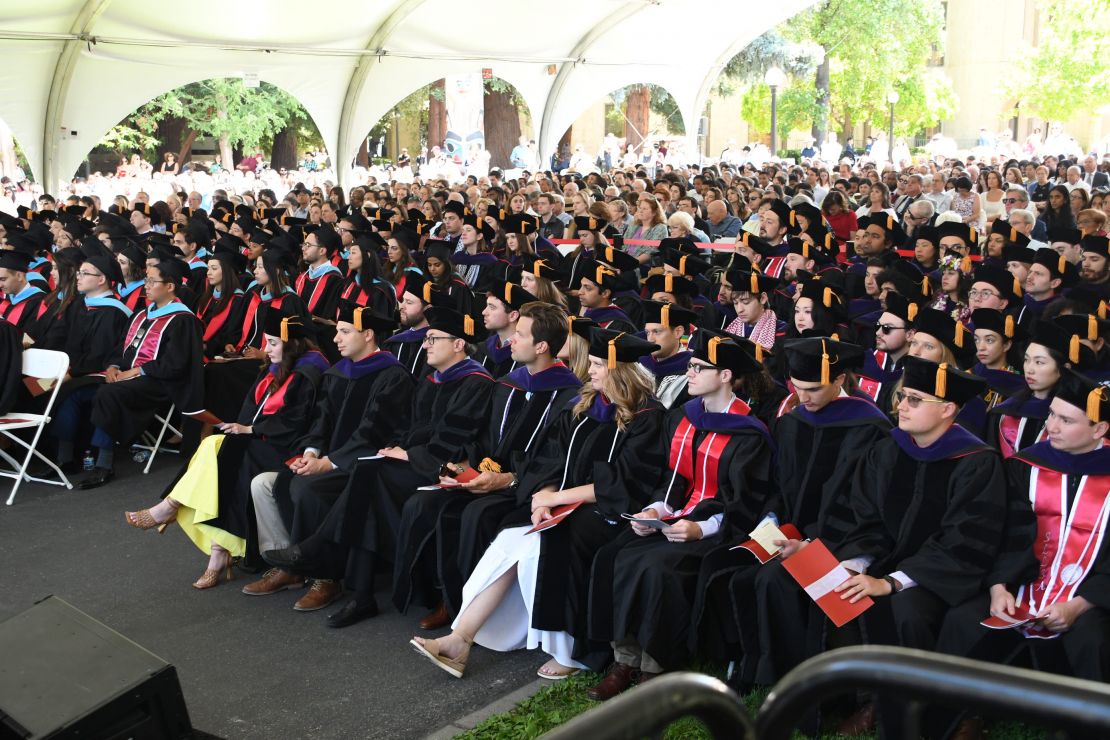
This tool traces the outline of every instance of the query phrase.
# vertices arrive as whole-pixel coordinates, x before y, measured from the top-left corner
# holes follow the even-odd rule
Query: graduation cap
[[[342,241],[338,232],[330,224],[322,224],[313,232],[318,244],[325,249],[329,257],[339,251],[342,247]]]
[[[508,210],[504,207],[492,206],[487,207],[485,217],[492,218],[500,224],[505,221],[509,214]]]
[[[261,257],[264,267],[268,270],[275,273],[283,271],[295,264],[296,260],[293,252],[276,239],[273,239],[262,253]]]
[[[728,369],[735,375],[758,373],[763,370],[762,359],[762,348],[757,344],[752,345],[759,349],[753,349],[744,346],[734,339],[717,336],[711,336],[700,342],[693,352],[693,357],[721,369]],[[756,353],[760,353],[758,359]]]
[[[234,274],[238,274],[244,272],[247,267],[247,258],[240,249],[228,248],[217,242],[209,261],[216,260],[220,262],[225,271],[229,271]]]
[[[574,219],[575,226],[577,231],[588,231],[597,232],[602,230],[608,223],[591,215],[586,216],[575,216]]]
[[[965,358],[974,347],[973,338],[965,326],[945,312],[931,308],[921,308],[913,322],[912,328],[915,332],[930,335],[946,346],[955,355],[959,358]]]
[[[700,251],[693,237],[687,236],[685,237],[668,237],[661,240],[658,246],[658,250],[662,252],[666,250],[675,250],[682,254],[693,255],[700,255]]]
[[[495,292],[491,291],[488,295],[493,296],[500,300],[507,306],[510,311],[519,311],[524,304],[539,301],[537,297],[520,286],[510,281],[505,281],[500,292]]]
[[[583,279],[587,279],[594,283],[601,289],[618,290],[618,272],[605,264],[586,258],[578,258],[577,263],[571,262],[566,263],[571,267],[572,271],[568,281],[572,289],[579,288]]]
[[[243,233],[248,235],[258,228],[257,224],[250,218],[241,216],[233,221],[238,226]]]
[[[712,268],[711,264],[700,258],[691,254],[682,252],[668,247],[661,252],[664,265],[671,267],[680,274],[686,276],[694,276],[704,274]]]
[[[1068,363],[1081,370],[1096,366],[1096,357],[1093,350],[1081,343],[1081,339],[1086,337],[1086,332],[1073,332],[1054,322],[1038,318],[1034,320],[1030,334],[1029,342],[1046,347],[1062,355]]]
[[[337,317],[338,321],[353,325],[356,331],[361,332],[371,329],[375,332],[375,336],[384,336],[393,332],[398,326],[397,322],[391,317],[382,316],[369,307],[364,307],[348,300],[340,300]]]
[[[981,263],[976,266],[972,283],[986,283],[998,290],[1002,298],[1007,299],[1011,302],[1019,301],[1023,295],[1021,283],[1010,271],[990,264]]]
[[[374,206],[364,207],[364,212],[370,220],[388,221],[396,215],[396,211],[382,207]]]
[[[132,211],[140,213],[150,219],[152,225],[156,225],[161,223],[161,218],[157,210],[152,208],[150,204],[138,201],[131,208]]]
[[[26,273],[33,258],[33,256],[24,251],[16,249],[9,249],[5,250],[0,250],[0,268],[6,269],[18,272]]]
[[[835,261],[833,256],[831,255],[822,248],[815,246],[798,237],[790,237],[788,240],[788,253],[802,256],[805,259],[811,259],[818,264],[829,264]]]
[[[445,263],[450,263],[455,250],[455,246],[453,242],[439,239],[430,239],[425,242],[424,249],[425,258],[435,258]]]
[[[279,338],[283,342],[288,342],[293,339],[303,339],[310,336],[308,329],[299,315],[287,315],[280,310],[271,308],[267,311],[263,326],[264,333],[270,336]]]
[[[789,227],[791,224],[791,217],[792,209],[786,202],[776,198],[772,200],[768,207],[773,212],[778,216],[781,225]]]
[[[1021,245],[1014,243],[1009,243],[1003,248],[1001,257],[1006,263],[1014,261],[1028,265],[1032,264],[1036,255],[1036,251],[1026,245]]]
[[[356,234],[366,233],[371,231],[371,226],[369,220],[357,213],[352,213],[341,218],[341,220],[350,223],[352,227],[352,231]]]
[[[705,348],[708,341],[713,338],[727,340],[743,349],[757,364],[757,368],[747,372],[760,372],[763,368],[763,363],[772,357],[772,352],[757,343],[722,330],[703,327],[698,327],[697,332],[690,344],[690,349],[701,359],[712,364],[708,357],[708,353]]]
[[[1081,313],[1059,315],[1052,319],[1053,323],[1069,334],[1079,336],[1081,340],[1085,340],[1093,342],[1097,341],[1100,337],[1105,338],[1110,336],[1110,321],[1101,319],[1095,314],[1088,314]]]
[[[169,259],[160,259],[158,263],[155,267],[166,281],[167,280],[179,286],[184,282],[189,273],[189,268],[186,263],[178,259],[171,258]]]
[[[475,214],[469,214],[463,217],[463,224],[471,226],[488,242],[492,241],[496,236],[496,231],[486,222],[484,218],[480,218]]]
[[[484,327],[471,316],[467,314],[463,314],[448,306],[434,306],[426,309],[425,316],[428,322],[428,328],[441,331],[453,337],[469,342],[479,342],[485,337]]]
[[[847,307],[841,290],[817,277],[804,282],[801,287],[800,297],[810,299],[816,304],[822,305],[837,317],[847,316]]]
[[[631,363],[637,362],[640,358],[659,350],[659,345],[641,339],[633,334],[595,327],[590,333],[589,344],[589,355],[601,359],[606,360],[608,369],[615,369],[618,362]]]
[[[568,332],[576,335],[588,342],[591,334],[594,329],[599,328],[599,324],[592,319],[574,314],[568,314]]]
[[[1092,234],[1083,237],[1080,243],[1082,252],[1087,253],[1094,253],[1104,258],[1110,258],[1110,240],[1107,236]]]
[[[522,256],[522,269],[538,278],[544,278],[552,281],[556,281],[561,277],[558,269],[550,264],[545,259],[538,255],[532,254]]]
[[[232,251],[240,252],[247,246],[240,237],[224,232],[220,236],[216,241],[214,245],[214,249],[218,250],[222,249]]]
[[[754,235],[747,231],[741,230],[738,242],[764,257],[769,257],[773,256],[777,249],[774,245],[758,236]]]
[[[917,228],[914,234],[914,239],[927,241],[935,247],[939,249],[939,234],[937,228],[931,225],[925,224]]]
[[[38,243],[28,232],[15,232],[7,235],[7,244],[10,251],[16,251],[27,256],[29,260],[33,260],[38,250]]]
[[[643,299],[642,304],[644,312],[643,324],[659,324],[666,328],[685,327],[696,324],[699,316],[694,312],[669,303]]]
[[[994,332],[1005,339],[1010,340],[1018,339],[1023,335],[1023,331],[1016,321],[1014,315],[1006,314],[996,309],[982,308],[972,311],[970,318],[975,330],[981,329]]]
[[[1110,389],[1085,375],[1065,367],[1061,372],[1061,376],[1055,388],[1054,398],[1060,399],[1082,410],[1089,421],[1095,424],[1105,421],[1110,421]]]
[[[21,231],[24,227],[22,221],[18,218],[0,210],[0,226],[9,231]]]
[[[259,207],[256,212],[258,219],[264,221],[279,219],[283,215],[288,213],[287,208],[273,208]]]
[[[984,392],[987,387],[986,381],[978,376],[962,371],[945,363],[938,363],[913,356],[907,356],[904,360],[902,379],[903,387],[913,389],[942,400],[954,403],[958,406],[962,406],[968,401]]]
[[[753,294],[765,293],[769,294],[782,282],[776,278],[754,270],[745,273],[739,270],[728,270],[726,277],[734,292],[747,292]]]
[[[938,242],[945,237],[952,236],[961,239],[969,249],[975,247],[978,243],[978,230],[973,226],[959,222],[946,222],[937,226],[937,230]]]
[[[1067,260],[1065,256],[1047,248],[1037,250],[1033,263],[1044,266],[1050,273],[1052,279],[1061,279],[1063,286],[1067,287],[1078,281],[1078,272],[1075,266]]]
[[[789,340],[784,343],[789,378],[806,382],[818,382],[825,386],[842,373],[863,367],[864,349],[856,345],[827,338],[811,337]]]
[[[527,235],[539,231],[540,221],[539,216],[535,216],[525,213],[514,213],[507,216],[502,222],[502,227],[505,233],[514,233],[523,235]]]
[[[432,280],[422,273],[410,270],[405,272],[405,286],[404,293],[410,294],[429,306],[441,306],[448,305],[451,301],[449,294],[437,288]]]
[[[1072,245],[1077,245],[1081,243],[1083,236],[1079,229],[1060,225],[1056,225],[1047,231],[1047,242],[1050,244],[1058,242],[1062,242]]]
[[[452,200],[448,200],[444,206],[443,210],[445,214],[452,213],[461,218],[466,215],[468,210],[462,203]]]
[[[1017,245],[1021,247],[1027,247],[1030,241],[1029,238],[1015,228],[1007,221],[1001,219],[997,219],[992,223],[991,230],[991,234],[997,234],[1002,236],[1006,242]]]
[[[888,213],[880,212],[859,218],[857,226],[861,229],[865,229],[871,226],[875,226],[886,232],[887,237],[887,241],[894,245],[900,245],[906,241],[906,235],[901,225],[895,217]]]
[[[307,219],[300,217],[296,217],[286,211],[280,215],[276,220],[280,226],[285,226],[289,227],[296,226],[302,226],[307,223]]]
[[[898,293],[888,292],[886,299],[886,312],[898,317],[908,325],[916,319],[918,313],[921,309],[920,303],[913,299]]]
[[[110,256],[102,254],[90,255],[86,254],[82,262],[90,265],[99,272],[106,277],[110,284],[121,284],[125,281],[121,268],[116,260]]]
[[[692,280],[671,272],[657,272],[649,275],[644,284],[649,295],[653,295],[657,293],[666,293],[677,296],[682,295],[696,296],[699,292],[697,284]]]
[[[255,212],[253,207],[245,204],[236,204],[232,210],[236,217],[236,220],[242,219],[246,219],[253,222],[254,218]]]
[[[638,270],[640,263],[634,256],[616,247],[609,246],[602,249],[595,250],[595,257],[596,261],[604,263],[622,272]]]
[[[85,205],[76,204],[78,205],[69,205],[62,208],[61,212],[77,218],[83,218],[87,208]]]
[[[413,222],[421,221],[425,220],[423,212],[417,208],[408,208],[406,212],[407,220]]]
[[[409,224],[403,224],[393,229],[390,233],[392,238],[396,240],[399,244],[407,249],[410,253],[417,251],[421,238],[421,234]]]

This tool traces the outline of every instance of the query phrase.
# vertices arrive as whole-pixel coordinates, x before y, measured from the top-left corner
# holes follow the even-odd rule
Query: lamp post
[[[765,74],[765,83],[769,86],[771,95],[771,158],[775,157],[777,152],[777,88],[782,85],[785,80],[785,74],[778,66],[771,66]]]
[[[887,101],[890,107],[888,133],[888,155],[891,162],[894,162],[893,152],[894,146],[894,124],[895,106],[900,97],[896,90],[892,90],[887,96]]]

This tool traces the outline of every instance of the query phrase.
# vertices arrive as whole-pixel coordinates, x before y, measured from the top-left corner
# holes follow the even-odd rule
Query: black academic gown
[[[1018,393],[992,408],[987,415],[987,434],[986,441],[1001,453],[1005,460],[1017,452],[1045,440],[1044,428],[1052,398],[1042,399],[1030,396],[1027,389]]]
[[[422,342],[428,330],[427,326],[419,329],[406,329],[395,334],[384,343],[384,348],[394,354],[400,363],[416,381],[423,378],[431,371],[427,364],[427,354]]]
[[[12,410],[20,396],[22,372],[22,335],[15,326],[6,322],[0,321],[0,384],[0,414],[4,414]]]
[[[522,366],[511,358],[511,347],[508,342],[503,343],[498,335],[493,334],[483,343],[479,345],[474,359],[483,365],[492,377],[496,379],[504,376]]]
[[[493,491],[479,495],[463,490],[438,490],[413,492],[404,506],[398,543],[398,556],[395,564],[393,600],[399,611],[405,612],[412,602],[431,608],[442,599],[452,613],[457,613],[465,580],[499,530],[500,520],[517,505],[514,490]],[[521,474],[532,451],[538,449],[549,426],[571,404],[581,388],[581,381],[560,363],[533,376],[523,367],[505,376],[493,388],[487,421],[466,448],[464,457],[474,469],[483,464],[496,472]]]
[[[546,487],[565,489],[593,483],[596,503],[582,505],[557,526],[543,531],[538,566],[538,577],[532,611],[532,627],[541,631],[564,631],[576,638],[574,659],[599,667],[609,658],[609,651],[591,653],[588,637],[588,605],[591,565],[598,549],[618,536],[626,525],[620,514],[638,512],[651,501],[666,463],[660,440],[664,411],[655,399],[647,400],[622,430],[612,416],[613,407],[598,396],[587,411],[578,417],[569,409],[558,419],[531,460],[518,487],[518,508],[503,520],[504,527],[530,526],[530,502],[532,494]]]
[[[150,423],[157,412],[165,410],[165,404],[172,403],[180,413],[203,411],[202,347],[200,325],[195,316],[187,310],[164,313],[158,310],[156,318],[150,317],[150,308],[144,308],[134,316],[122,343],[109,363],[122,371],[137,367],[143,368],[140,376],[127,381],[101,384],[97,389],[92,415],[93,424],[117,442],[128,442],[136,438]]]
[[[629,638],[637,640],[647,654],[668,669],[680,668],[696,645],[696,626],[699,620],[695,607],[702,602],[696,589],[703,558],[713,551],[727,549],[754,527],[768,496],[772,469],[773,445],[769,432],[742,401],[735,399],[729,413],[706,413],[700,398],[668,412],[663,435],[669,457],[666,483],[657,496],[676,514],[672,518],[703,522],[717,515],[724,516],[719,531],[711,537],[687,543],[671,543],[657,533],[641,538],[629,528],[599,550],[593,564],[589,605],[590,639],[604,643]],[[704,480],[702,471],[715,471],[716,475]]]
[[[378,279],[368,288],[361,286],[361,278],[357,275],[348,275],[341,292],[341,299],[350,301],[359,306],[370,307],[378,314],[396,319],[398,312],[398,304],[394,287],[385,281]]]
[[[22,334],[27,333],[37,340],[35,336],[31,333],[47,310],[43,302],[46,295],[36,286],[29,286],[21,293],[24,297],[13,303],[13,297],[5,294],[0,294],[0,318],[17,327]]]

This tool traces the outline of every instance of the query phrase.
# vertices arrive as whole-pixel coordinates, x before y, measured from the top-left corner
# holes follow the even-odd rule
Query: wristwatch
[[[891,586],[892,593],[899,593],[902,589],[902,584],[897,580],[890,575],[886,575],[881,578],[885,581]]]

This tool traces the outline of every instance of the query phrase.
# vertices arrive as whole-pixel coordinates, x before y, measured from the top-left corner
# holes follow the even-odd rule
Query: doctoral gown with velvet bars
[[[501,518],[515,507],[516,499],[512,490],[476,494],[463,490],[415,491],[404,507],[395,568],[393,600],[399,611],[405,612],[412,602],[428,607],[435,606],[442,597],[454,613],[461,603],[462,588],[473,567],[498,532]],[[526,367],[507,375],[493,386],[488,420],[466,446],[463,456],[476,469],[486,457],[498,465],[501,472],[521,474],[529,454],[539,448],[545,431],[578,394],[582,382],[561,363],[535,375],[529,375]]]
[[[597,396],[594,405],[579,417],[570,410],[564,412],[547,434],[543,445],[530,460],[518,488],[518,507],[503,520],[503,528],[530,525],[530,502],[532,494],[546,487],[567,489],[593,483],[596,502],[583,504],[559,524],[536,535],[542,537],[535,595],[532,611],[532,627],[538,630],[563,631],[575,637],[575,658],[596,668],[606,660],[608,652],[591,651],[588,636],[588,607],[591,567],[597,550],[614,539],[628,526],[621,514],[642,511],[658,488],[667,461],[661,445],[664,411],[658,401],[650,398],[636,413],[623,431]]]
[[[696,589],[703,558],[715,550],[726,550],[742,539],[756,524],[769,496],[774,446],[767,429],[738,398],[731,413],[706,413],[699,397],[667,413],[663,438],[670,456],[664,486],[654,498],[681,512],[702,489],[714,496],[700,500],[682,519],[699,522],[723,513],[721,528],[715,536],[690,542],[673,543],[656,533],[645,537],[637,536],[627,524],[620,536],[600,549],[594,561],[589,606],[590,638],[603,643],[626,638],[635,639],[649,655],[668,669],[679,668],[688,656],[688,645],[697,643],[690,634],[697,620],[692,611],[700,601]],[[695,472],[691,480],[674,471],[679,452],[690,461],[686,469]],[[703,470],[716,472],[711,482],[702,481]]]

